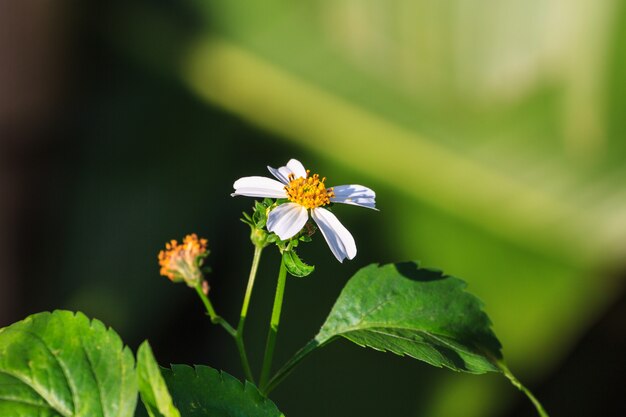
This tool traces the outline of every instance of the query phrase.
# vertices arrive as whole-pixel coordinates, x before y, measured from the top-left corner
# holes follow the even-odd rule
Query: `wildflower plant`
[[[204,263],[209,253],[207,240],[190,233],[180,242],[172,239],[158,255],[161,275],[195,289],[212,323],[220,326],[232,337],[240,359],[245,382],[208,366],[173,365],[168,368],[159,368],[147,341],[142,344],[135,355],[123,345],[118,335],[97,320],[90,320],[81,313],[58,311],[35,314],[0,331],[0,416],[99,416],[106,417],[149,416],[153,417],[208,416],[283,416],[268,395],[281,384],[297,366],[313,352],[342,337],[360,346],[421,360],[434,366],[474,374],[500,372],[529,397],[540,416],[548,416],[541,404],[515,377],[504,362],[500,344],[480,301],[466,290],[464,281],[436,270],[423,268],[416,262],[367,265],[349,279],[318,333],[285,363],[276,370],[273,361],[288,276],[303,277],[313,274],[315,267],[302,261],[295,249],[322,236],[338,262],[353,259],[357,253],[356,240],[333,213],[335,203],[359,206],[376,210],[376,193],[363,185],[327,186],[325,177],[310,173],[299,161],[292,159],[284,167],[268,168],[273,178],[258,176],[243,177],[235,181],[232,196],[256,197],[251,213],[244,213],[241,220],[248,226],[254,251],[238,322],[234,325],[218,314],[211,301]],[[275,246],[281,257],[263,359],[257,379],[249,361],[244,337],[246,321],[262,252]],[[144,405],[137,405],[138,393]]]

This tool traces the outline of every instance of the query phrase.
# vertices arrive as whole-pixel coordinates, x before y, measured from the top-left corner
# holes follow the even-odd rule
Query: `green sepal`
[[[257,228],[264,228],[266,224],[267,220],[267,208],[270,206],[267,206],[263,203],[256,201],[255,202],[254,212],[252,218],[254,223]]]
[[[240,220],[245,223],[251,225],[253,225],[253,221],[251,216],[246,212],[242,212],[243,218],[241,219]]]
[[[240,220],[244,223],[250,226],[251,231],[250,236],[251,242],[258,247],[264,247],[279,240],[275,234],[269,232],[266,230],[267,218],[269,211],[276,204],[272,199],[266,198],[262,201],[255,201],[252,214],[242,212],[243,216]]]
[[[208,256],[210,253],[211,252],[207,249],[204,253],[199,254],[195,259],[195,264],[198,268],[202,268],[203,265],[205,260]]]
[[[304,277],[309,275],[315,270],[315,266],[304,263],[293,249],[288,251],[283,252],[283,261],[287,270],[292,276],[299,277]]]

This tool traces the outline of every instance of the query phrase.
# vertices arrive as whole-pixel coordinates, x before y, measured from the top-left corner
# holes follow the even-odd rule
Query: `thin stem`
[[[243,335],[249,304],[254,284],[263,247],[260,245],[255,245],[255,249],[247,286],[241,310],[240,317],[235,336],[235,341],[237,346],[244,371],[248,380],[254,383],[254,379],[247,355],[244,342]]]
[[[204,293],[199,283],[195,288],[203,303],[211,320],[212,323],[216,324],[220,324],[231,336],[236,337],[236,330],[224,319],[216,313],[208,297]]]
[[[279,327],[281,313],[284,293],[287,273],[285,264],[283,259],[281,257],[281,263],[277,283],[275,296],[269,330],[268,333],[260,381],[260,389],[263,390],[268,381],[271,370],[274,350]]]
[[[498,367],[502,370],[504,375],[509,379],[511,383],[526,395],[532,403],[541,417],[549,417],[548,413],[545,410],[542,405],[538,400],[532,393],[532,392],[525,387],[512,373],[508,368],[501,360],[497,362]]]
[[[293,370],[301,361],[317,348],[322,346],[316,339],[313,339],[296,353],[285,365],[283,365],[269,381],[267,385],[262,389],[262,393],[266,396],[282,382]]]
[[[254,285],[255,279],[257,272],[260,259],[263,248],[262,246],[255,246],[255,249],[247,286],[243,301],[240,315],[240,319],[237,328],[237,332],[240,337],[243,337],[243,332],[245,325],[249,303]]]

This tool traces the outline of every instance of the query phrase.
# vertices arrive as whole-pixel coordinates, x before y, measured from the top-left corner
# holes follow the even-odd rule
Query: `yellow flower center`
[[[166,244],[166,250],[160,252],[158,256],[160,266],[161,266],[160,274],[167,277],[174,282],[184,280],[189,283],[197,283],[203,277],[199,267],[198,257],[205,257],[208,253],[206,239],[198,239],[196,234],[186,235],[181,245],[175,239]]]
[[[296,178],[294,174],[290,174],[288,178],[290,182],[285,187],[289,200],[303,206],[308,209],[324,206],[330,204],[330,198],[334,197],[334,193],[332,188],[327,189],[325,186],[326,176],[320,180],[318,173],[310,176],[310,172],[308,169],[306,178],[302,177]]]

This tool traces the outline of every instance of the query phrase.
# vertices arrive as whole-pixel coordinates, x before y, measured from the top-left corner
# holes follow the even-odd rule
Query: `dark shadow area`
[[[534,388],[534,392],[541,400],[548,412],[555,410],[560,415],[576,417],[598,416],[607,417],[626,417],[626,402],[624,398],[624,388],[623,375],[615,370],[626,370],[626,296],[617,300],[585,335],[552,376]],[[529,417],[537,415],[521,397],[511,412],[504,415],[514,417]],[[625,273],[619,279],[625,279]]]
[[[401,262],[399,263],[395,263],[395,266],[399,273],[409,279],[415,281],[421,281],[425,282],[442,280],[448,278],[448,277],[443,274],[443,272],[435,269],[421,268],[418,263],[412,262]]]

